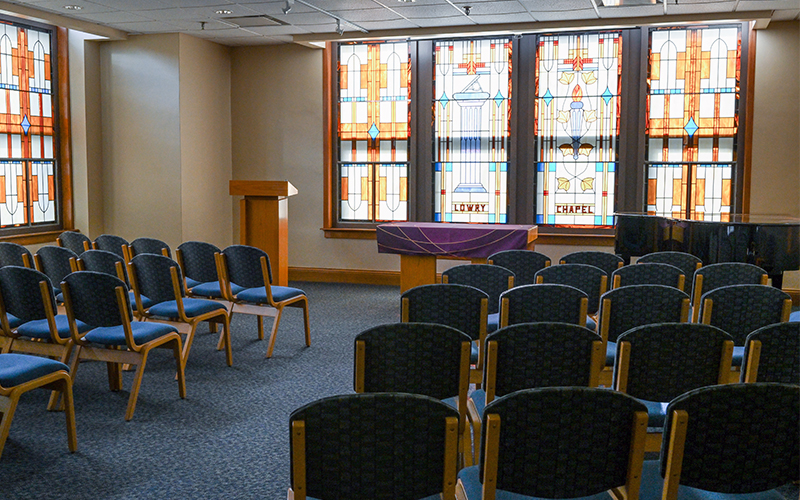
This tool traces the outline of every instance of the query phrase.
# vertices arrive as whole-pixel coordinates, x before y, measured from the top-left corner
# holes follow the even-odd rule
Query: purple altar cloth
[[[411,255],[423,255],[480,258],[485,258],[498,251],[516,249],[524,249],[537,237],[537,225],[506,225],[439,223],[399,222],[377,225],[377,241],[379,253],[389,253]]]

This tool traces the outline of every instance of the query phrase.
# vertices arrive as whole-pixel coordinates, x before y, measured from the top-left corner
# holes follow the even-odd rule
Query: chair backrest
[[[781,290],[767,285],[732,285],[714,289],[702,295],[699,316],[702,323],[714,325],[729,333],[737,346],[744,346],[746,338],[750,333],[764,326],[787,321],[791,310],[791,297]]]
[[[622,258],[612,253],[596,251],[580,251],[570,253],[563,256],[560,260],[560,264],[581,264],[592,265],[601,269],[605,272],[609,279],[613,271],[623,266],[624,262]]]
[[[760,328],[748,335],[745,344],[741,374],[741,382],[774,382],[800,384],[800,323],[794,322],[785,322],[770,325]]]
[[[12,242],[0,242],[0,267],[9,266],[33,267],[33,257],[29,250],[23,246]]]
[[[88,250],[79,256],[77,263],[79,270],[101,272],[124,280],[129,289],[129,283],[127,275],[127,271],[124,257],[112,252],[103,250]],[[122,272],[122,277],[118,276],[117,263],[121,264]]]
[[[514,273],[515,277],[514,285],[517,286],[535,284],[535,275],[537,271],[551,265],[551,260],[548,256],[534,251],[526,250],[504,250],[491,255],[487,259],[487,263],[500,266],[510,270]]]
[[[79,271],[69,275],[64,279],[65,287],[65,304],[68,314],[72,314],[74,318],[94,327],[106,327],[122,325],[124,321],[117,298],[116,287],[122,287],[127,290],[125,283],[114,276],[108,274],[91,271]],[[122,297],[127,310],[128,319],[132,317],[131,305],[126,292]]]
[[[57,246],[69,249],[76,254],[79,255],[84,251],[91,248],[91,240],[85,235],[76,231],[64,231],[56,238]]]
[[[667,408],[667,417],[662,444],[660,469],[665,481],[664,488],[677,490],[677,484],[721,493],[742,494],[765,491],[800,479],[800,385],[761,383],[755,384],[730,384],[695,389],[674,399]],[[672,441],[682,442],[684,446],[676,446],[682,453],[670,453]],[[666,475],[668,466],[673,474]]]
[[[723,286],[746,284],[767,284],[768,275],[764,269],[751,264],[735,262],[727,262],[703,266],[696,270],[693,276],[691,293],[693,307],[699,308],[701,297],[704,293]],[[697,316],[692,320],[697,321]]]
[[[685,276],[683,271],[679,268],[670,264],[656,263],[644,263],[642,264],[624,266],[616,270],[612,274],[612,288],[617,288],[621,286],[648,284],[654,284],[674,287],[684,291]]]
[[[655,323],[679,323],[688,321],[689,303],[689,295],[675,288],[661,285],[633,285],[615,289],[607,292],[601,297],[600,321],[599,325],[601,336],[609,342],[616,342],[619,335],[635,327]]]
[[[542,387],[565,386],[597,386],[599,373],[605,360],[605,355],[599,335],[584,327],[573,324],[549,322],[519,324],[503,328],[487,336],[487,355],[484,379],[488,402],[493,395],[502,396],[518,390]]]
[[[732,338],[722,330],[712,326],[693,323],[660,323],[635,327],[619,336],[614,369],[614,388],[640,399],[661,402],[667,402],[692,389],[727,382],[730,374],[733,345]]]
[[[128,272],[133,286],[137,289],[139,294],[145,296],[155,304],[168,301],[176,300],[176,297],[170,270],[175,267],[177,275],[178,283],[183,282],[180,268],[174,260],[160,255],[146,253],[137,255],[132,259],[128,266]],[[184,286],[177,286],[180,297],[184,296]]]
[[[131,257],[143,254],[151,254],[162,255],[167,254],[164,256],[171,258],[171,253],[169,245],[163,241],[153,238],[141,237],[135,239],[130,243]]]
[[[483,291],[489,296],[489,314],[493,314],[499,312],[499,302],[500,294],[514,286],[514,273],[506,268],[497,265],[481,264],[469,264],[456,266],[447,270],[442,273],[442,283],[460,284],[471,286]]]
[[[426,396],[398,393],[367,393],[329,397],[313,402],[294,411],[290,417],[291,482],[293,489],[302,483],[305,495],[317,498],[345,498],[351,500],[417,500],[445,491],[445,481],[453,481],[445,498],[453,498],[456,471],[458,414],[455,409],[440,401]]]
[[[402,322],[411,322],[434,323],[452,327],[467,334],[472,340],[478,340],[486,330],[486,311],[488,307],[488,295],[477,288],[465,285],[451,284],[434,284],[415,287],[404,292],[401,297]]]
[[[487,405],[483,415],[480,468],[485,487],[487,483],[484,471],[492,469],[496,462],[496,488],[524,495],[551,498],[568,498],[588,496],[628,485],[630,489],[638,492],[638,478],[641,473],[647,417],[645,406],[628,395],[603,389],[576,387],[558,387],[521,390],[500,398]]]
[[[199,241],[189,241],[183,243],[176,248],[176,259],[180,266],[185,276],[199,282],[211,282],[218,281],[215,254],[222,252],[219,248],[212,244]]]
[[[588,307],[588,297],[586,293],[572,286],[556,284],[538,284],[532,285],[517,286],[502,293],[500,297],[501,310],[500,327],[522,323],[541,322],[555,322],[570,323],[585,326]]]
[[[588,313],[593,314],[597,313],[599,309],[599,300],[601,295],[606,291],[608,282],[608,277],[604,271],[598,267],[584,264],[564,264],[544,268],[536,273],[537,283],[550,283],[568,285],[576,288],[586,293],[588,297]]]
[[[43,319],[47,317],[45,305],[39,283],[44,281],[48,286],[51,311],[56,314],[56,301],[51,280],[43,273],[34,269],[18,266],[5,266],[0,269],[0,298],[6,312],[26,322]]]
[[[102,234],[95,239],[93,246],[96,249],[111,252],[123,258],[126,258],[125,252],[123,248],[130,246],[130,243],[125,239],[119,236],[107,234]]]
[[[660,263],[672,265],[681,269],[687,281],[692,281],[695,270],[702,266],[702,262],[700,258],[688,253],[672,251],[665,251],[661,252],[654,252],[643,256],[638,259],[636,263]]]
[[[34,259],[37,269],[48,276],[56,289],[60,291],[60,284],[64,277],[73,271],[73,264],[78,260],[78,255],[68,248],[55,246],[43,246],[34,254]]]
[[[222,253],[226,265],[227,277],[230,282],[245,288],[253,288],[265,286],[265,282],[272,284],[272,273],[268,254],[264,251],[255,247],[244,245],[233,245],[224,249]],[[266,257],[268,276],[268,280],[264,279],[261,263],[261,257]]]

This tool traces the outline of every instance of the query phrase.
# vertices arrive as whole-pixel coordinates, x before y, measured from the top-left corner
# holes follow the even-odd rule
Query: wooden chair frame
[[[694,284],[691,296],[693,301],[692,308],[692,322],[702,322],[699,317],[701,303],[701,299],[703,292],[703,274],[697,274],[694,278]],[[768,274],[762,274],[760,284],[763,285],[768,285]]]

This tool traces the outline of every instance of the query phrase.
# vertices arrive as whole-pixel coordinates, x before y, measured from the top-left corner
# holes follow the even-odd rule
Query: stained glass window
[[[54,70],[51,49],[51,32],[13,25],[7,22],[0,21],[0,228],[58,222],[56,190],[56,164],[55,155],[52,75]]]
[[[615,179],[618,163],[619,105],[622,43],[621,34],[605,33],[545,35],[539,39],[536,61],[537,66],[534,129],[537,162],[536,205],[536,220],[538,224],[601,226],[613,225]]]
[[[408,159],[410,128],[410,99],[409,84],[411,76],[408,42],[392,42],[339,45],[339,158],[340,207],[339,216],[341,221],[405,221],[408,216]]]
[[[458,222],[507,223],[507,178],[510,137],[509,123],[511,90],[511,40],[507,38],[489,39],[438,41],[434,43],[435,55],[434,82],[434,217],[436,221]]]
[[[712,220],[727,220],[731,211],[732,180],[736,158],[737,115],[740,75],[740,26],[651,30],[650,37],[646,130],[648,167],[647,212],[654,214]]]

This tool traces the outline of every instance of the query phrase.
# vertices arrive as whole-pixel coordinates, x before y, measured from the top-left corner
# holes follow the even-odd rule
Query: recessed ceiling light
[[[214,11],[216,14],[225,15],[232,14],[232,11],[227,9],[222,9]]]
[[[66,5],[65,4],[64,9],[69,10],[81,10],[82,8],[81,6],[77,5]]]

